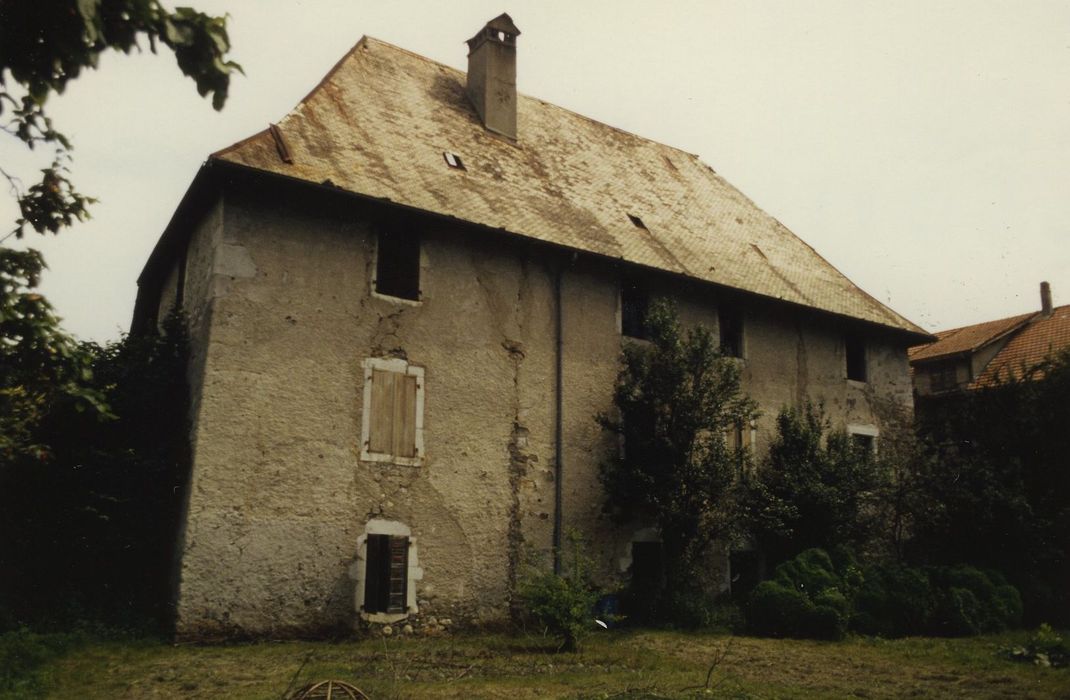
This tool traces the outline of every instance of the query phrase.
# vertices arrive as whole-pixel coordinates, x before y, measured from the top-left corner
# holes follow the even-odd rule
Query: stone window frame
[[[863,436],[871,439],[872,449],[871,456],[876,456],[878,453],[878,440],[880,432],[878,428],[872,424],[847,424],[846,431],[849,437],[856,436]]]
[[[356,611],[362,619],[368,622],[380,624],[392,624],[418,613],[416,584],[423,578],[423,570],[419,565],[417,538],[413,537],[410,527],[401,522],[382,519],[371,519],[366,523],[364,532],[357,538],[357,557],[350,570],[351,578],[355,579],[354,606]],[[406,589],[406,612],[398,613],[364,612],[364,604],[367,570],[367,540],[369,535],[385,535],[408,538],[408,559]]]
[[[424,419],[425,391],[424,368],[410,363],[406,359],[396,358],[365,358],[362,363],[364,379],[360,445],[360,460],[367,462],[382,462],[405,466],[422,466],[424,459]],[[416,377],[416,394],[414,428],[415,433],[414,437],[415,457],[400,457],[392,454],[369,451],[371,431],[372,381],[374,370],[394,372]]]

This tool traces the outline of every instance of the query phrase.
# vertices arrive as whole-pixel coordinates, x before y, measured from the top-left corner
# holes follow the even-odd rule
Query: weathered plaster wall
[[[195,406],[193,471],[179,577],[178,632],[182,636],[303,631],[352,625],[356,553],[370,519],[405,524],[419,544],[417,603],[421,615],[480,622],[504,619],[523,544],[544,550],[550,545],[554,510],[555,265],[566,264],[562,277],[564,362],[563,445],[565,527],[576,527],[589,537],[607,574],[617,569],[635,528],[614,528],[602,513],[596,466],[617,443],[601,431],[593,416],[609,408],[619,360],[618,272],[606,264],[541,253],[501,237],[422,220],[421,302],[415,305],[379,298],[370,289],[375,235],[368,210],[290,205],[278,197],[234,190],[206,217],[190,243],[186,286],[196,351],[190,373],[201,402]],[[798,313],[759,304],[746,312],[745,386],[762,405],[759,450],[767,441],[777,409],[807,396],[824,403],[837,422],[875,422],[866,392],[910,396],[904,350],[874,345],[870,351],[870,384],[855,386],[845,380],[842,331],[826,322],[800,321]],[[416,468],[359,461],[364,358],[399,356],[425,368],[424,463]],[[684,320],[716,327],[715,299],[707,292],[683,291],[680,307]]]

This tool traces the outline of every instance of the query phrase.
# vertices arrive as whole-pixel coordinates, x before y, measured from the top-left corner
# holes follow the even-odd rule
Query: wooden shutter
[[[393,426],[394,430],[393,443],[393,454],[398,457],[412,458],[417,456],[416,447],[416,418],[417,376],[398,374],[395,379],[395,390]]]
[[[368,451],[373,453],[388,454],[394,454],[394,406],[398,373],[375,369],[372,373],[372,384]]]
[[[386,612],[393,613],[405,613],[407,609],[407,567],[409,542],[407,537],[394,536],[389,538],[389,590]]]

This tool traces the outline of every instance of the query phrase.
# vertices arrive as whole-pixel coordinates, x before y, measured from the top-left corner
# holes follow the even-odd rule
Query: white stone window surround
[[[404,466],[419,466],[423,463],[424,453],[424,394],[425,384],[423,367],[413,365],[401,358],[365,358],[362,363],[364,374],[360,460],[370,462],[386,462]],[[374,370],[394,372],[416,377],[415,440],[416,456],[411,458],[395,456],[391,454],[369,452],[368,447],[370,443],[372,392],[372,378]]]
[[[854,435],[866,436],[872,438],[872,451],[875,456],[878,451],[878,442],[879,430],[874,424],[855,424],[853,423],[846,426],[846,431],[849,436]]]
[[[419,567],[417,541],[411,535],[411,529],[404,523],[382,519],[372,519],[367,522],[364,533],[357,538],[357,557],[350,569],[351,576],[355,581],[354,606],[361,618],[371,623],[389,624],[402,620],[418,612],[416,589],[416,582],[423,579],[423,570]],[[369,535],[385,535],[405,537],[409,540],[406,591],[406,613],[367,613],[363,610],[367,570],[367,539]]]
[[[419,261],[421,288],[419,295],[420,299],[413,300],[377,292],[378,273],[379,235],[374,235],[370,275],[370,293],[372,297],[399,304],[410,306],[422,306],[424,294],[422,289],[425,270],[428,266],[425,257],[425,247],[422,241],[419,247]]]

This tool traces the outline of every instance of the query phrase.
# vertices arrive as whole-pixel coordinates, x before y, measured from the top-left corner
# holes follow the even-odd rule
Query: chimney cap
[[[511,18],[507,13],[503,13],[497,17],[487,22],[483,29],[466,42],[470,51],[475,49],[479,44],[486,40],[497,41],[509,45],[513,45],[517,36],[521,33]]]

